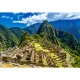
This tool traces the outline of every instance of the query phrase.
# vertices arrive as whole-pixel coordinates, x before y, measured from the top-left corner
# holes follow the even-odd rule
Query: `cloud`
[[[40,13],[37,15],[34,14],[33,16],[30,16],[26,18],[22,18],[22,20],[18,21],[13,21],[13,23],[23,23],[29,25],[31,25],[37,23],[41,23],[42,21],[47,19],[47,17],[48,13]]]
[[[11,19],[13,19],[12,16]]]
[[[11,17],[7,16],[4,15],[0,18],[9,18]]]
[[[36,15],[35,13],[33,16],[25,17],[27,18],[22,18],[22,19],[17,21],[13,21],[13,23],[22,23],[27,25],[28,26],[29,26],[36,23],[40,23],[44,20],[52,21],[61,20],[67,20],[67,19],[71,20],[72,19],[76,19],[80,18],[80,13],[76,12],[76,13],[71,12],[73,13],[52,13],[48,12],[50,13],[46,12],[42,12],[44,13],[40,13]]]
[[[76,13],[72,13],[68,14],[67,18],[68,16],[68,19],[79,19],[80,17],[80,13],[78,12]]]
[[[48,21],[52,21],[61,20],[67,20],[76,19],[80,18],[80,13],[75,13],[71,12],[73,13],[50,13],[47,15],[48,19]]]
[[[14,19],[12,17],[3,15],[1,18],[7,18]]]

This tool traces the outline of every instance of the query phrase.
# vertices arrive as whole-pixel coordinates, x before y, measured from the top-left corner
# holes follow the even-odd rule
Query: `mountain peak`
[[[56,34],[55,30],[56,31],[55,27],[54,29],[50,23],[49,25],[49,23],[46,19],[40,26],[40,28],[38,30],[37,34],[39,34],[42,38],[46,38],[45,39],[54,43],[57,43]]]
[[[49,20],[44,20],[46,21],[43,21],[42,25],[45,27],[52,27],[48,21]]]
[[[44,20],[43,23],[49,23],[48,20]]]
[[[46,19],[44,22],[43,20],[43,22],[40,26],[37,32],[38,34],[42,32],[44,32],[44,30],[47,31],[49,29],[47,28],[52,28],[52,27]]]

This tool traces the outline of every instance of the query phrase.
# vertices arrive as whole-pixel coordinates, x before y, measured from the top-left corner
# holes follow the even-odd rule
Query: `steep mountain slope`
[[[38,33],[41,37],[48,38],[46,39],[54,43],[57,43],[56,34],[56,29],[55,29],[49,24],[47,20],[43,22],[40,27],[38,31],[37,30],[37,35]]]
[[[80,46],[80,42],[71,34],[66,32],[60,31],[59,32],[59,33],[57,37],[58,37],[61,42],[66,44],[67,45],[73,50],[74,50],[80,51],[80,50],[78,50],[79,46]]]
[[[19,40],[9,29],[2,25],[0,25],[0,49],[3,49],[15,46],[15,45],[19,44]]]
[[[9,28],[12,33],[19,39],[21,39],[21,37],[26,31],[24,29],[17,27],[12,27],[10,28]]]

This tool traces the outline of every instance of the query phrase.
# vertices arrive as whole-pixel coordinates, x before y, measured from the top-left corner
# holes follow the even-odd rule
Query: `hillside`
[[[11,32],[15,35],[17,35],[15,36],[19,39],[21,39],[21,36],[27,31],[23,29],[18,27],[12,27],[10,28],[9,28]]]
[[[0,25],[0,50],[3,50],[7,48],[12,47],[19,44],[19,39],[6,27],[2,25]]]
[[[12,48],[8,48],[8,49],[0,53],[1,57],[0,55],[0,61],[2,61],[1,66],[3,65],[3,66],[7,67],[7,66],[3,64],[6,64],[12,67],[80,67],[80,53],[79,55],[80,51],[80,42],[78,41],[77,40],[72,34],[66,32],[60,31],[56,29],[55,29],[47,20],[43,22],[40,26],[36,34],[32,35],[28,34],[30,33],[25,32],[22,36],[20,40],[19,46],[16,46]]]

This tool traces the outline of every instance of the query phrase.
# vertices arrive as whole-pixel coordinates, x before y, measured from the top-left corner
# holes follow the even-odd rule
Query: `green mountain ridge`
[[[15,35],[16,35],[17,38],[21,39],[22,36],[26,31],[18,27],[11,27],[13,28],[9,28],[11,32]]]
[[[79,49],[80,44],[80,43],[72,34],[62,31],[60,31],[56,29],[51,25],[50,24],[48,21],[44,21],[41,25],[37,33],[38,34],[43,38],[46,38],[47,40],[57,44],[59,44],[59,41],[69,46],[71,49],[76,50],[80,52],[80,49],[79,51],[80,48]]]
[[[46,38],[50,41],[54,43],[57,43],[56,34],[56,29],[55,29],[49,24],[47,20],[43,22],[37,32],[37,35],[38,33],[41,37]]]
[[[19,39],[16,37],[17,36],[13,34],[9,29],[2,25],[0,25],[0,44],[1,42],[0,47],[1,45],[0,49],[5,49],[11,47],[12,47],[19,44]]]
[[[14,68],[16,64],[18,68],[19,67],[23,65],[23,66],[34,67],[80,67],[80,42],[78,41],[77,40],[72,34],[62,31],[60,31],[56,29],[55,29],[47,20],[43,22],[40,26],[36,34],[32,35],[31,35],[27,32],[24,30],[18,28],[10,29],[8,30],[6,27],[7,33],[6,31],[8,37],[12,37],[8,39],[15,43],[17,42],[14,42],[14,39],[19,40],[18,43],[18,44],[13,45],[16,47],[13,47],[9,42],[11,48],[6,49],[8,50],[3,51],[3,54],[5,54],[5,56],[1,54],[3,56],[0,56],[0,60],[6,63],[6,62],[10,65],[14,66]],[[1,32],[1,35],[3,35],[2,40],[3,42],[7,37],[3,34]],[[5,27],[4,26],[2,30],[2,27],[1,29],[4,34],[5,29]],[[16,45],[17,45],[19,46],[17,47]],[[15,36],[16,38],[13,37]],[[6,43],[5,45],[7,45]]]

